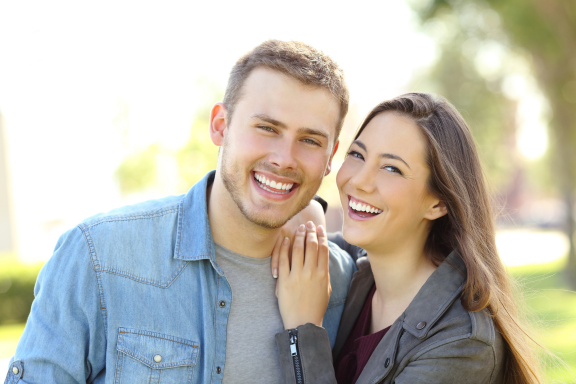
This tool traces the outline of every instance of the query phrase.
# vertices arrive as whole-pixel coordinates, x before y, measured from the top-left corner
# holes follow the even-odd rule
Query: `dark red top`
[[[372,300],[376,289],[374,284],[366,300],[359,316],[351,332],[344,345],[335,365],[335,371],[338,384],[354,384],[357,380],[373,352],[390,327],[384,329],[370,335]]]

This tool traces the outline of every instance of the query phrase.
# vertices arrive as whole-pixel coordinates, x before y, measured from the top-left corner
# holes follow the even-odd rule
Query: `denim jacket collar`
[[[208,173],[185,194],[178,207],[178,227],[174,254],[174,258],[190,261],[196,261],[204,259],[209,259],[214,267],[220,275],[224,275],[222,271],[217,265],[215,259],[214,243],[208,216],[206,193],[208,187],[213,183],[215,175],[215,170]]]

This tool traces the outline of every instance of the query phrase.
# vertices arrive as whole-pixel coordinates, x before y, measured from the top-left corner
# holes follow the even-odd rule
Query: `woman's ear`
[[[213,143],[218,146],[222,146],[226,132],[227,124],[227,113],[225,105],[221,102],[218,102],[212,107],[210,115],[210,120],[209,131],[210,137]]]
[[[424,217],[430,221],[435,220],[447,214],[447,208],[444,202],[437,200],[436,200],[433,205],[429,208]]]

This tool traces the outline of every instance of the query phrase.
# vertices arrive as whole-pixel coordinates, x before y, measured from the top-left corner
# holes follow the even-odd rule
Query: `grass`
[[[545,373],[546,383],[561,384],[576,383],[576,376],[570,372],[576,372],[576,292],[568,290],[568,286],[563,280],[561,272],[565,265],[567,259],[563,258],[546,264],[532,265],[510,268],[509,270],[517,284],[518,289],[523,297],[523,308],[535,332],[536,339],[544,346],[557,355],[559,359],[549,357],[542,351],[542,358],[545,363]],[[24,324],[16,324],[0,326],[0,359],[10,358],[15,350],[17,342],[24,328]]]
[[[541,350],[541,354],[544,365],[546,383],[576,383],[576,292],[570,290],[563,277],[562,271],[567,260],[564,258],[550,263],[539,265],[532,265],[510,268],[510,272],[517,282],[518,289],[523,297],[523,309],[534,331],[535,339],[559,358],[551,357]]]

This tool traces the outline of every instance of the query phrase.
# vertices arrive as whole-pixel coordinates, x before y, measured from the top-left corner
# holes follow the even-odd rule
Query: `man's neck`
[[[224,186],[218,174],[217,174],[212,185],[207,188],[207,196],[208,216],[214,241],[224,247],[236,253],[246,256],[257,258],[264,258],[270,256],[280,229],[268,229],[255,224],[247,219],[242,213]]]

